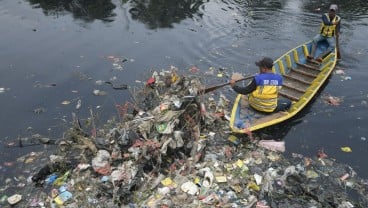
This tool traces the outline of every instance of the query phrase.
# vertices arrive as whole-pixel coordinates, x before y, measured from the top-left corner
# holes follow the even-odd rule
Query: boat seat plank
[[[294,90],[299,92],[304,93],[306,92],[306,89],[302,89],[289,84],[284,83],[283,86],[284,87]]]
[[[283,85],[293,86],[293,87],[301,89],[306,90],[308,89],[310,85],[309,85],[305,83],[299,82],[295,80],[291,79],[284,79],[283,81]]]
[[[285,87],[286,88],[282,88],[279,92],[280,95],[290,99],[294,101],[298,101],[303,94],[303,93],[300,92],[294,89]]]
[[[315,70],[319,72],[320,72],[320,70],[319,66],[315,66],[308,64],[304,64],[296,62],[297,65],[301,67],[310,69]]]
[[[304,74],[302,75],[308,76],[314,78],[316,78],[318,74],[319,73],[314,73],[309,70],[306,70],[302,68],[291,68],[291,70],[295,71],[297,73]]]
[[[306,59],[308,63],[318,67],[319,65],[320,67],[321,63],[315,60],[311,59]]]
[[[295,69],[306,72],[306,73],[316,75],[316,76],[321,72],[316,70],[315,70],[299,66],[295,67],[297,68],[292,68],[289,70]]]
[[[312,83],[313,79],[309,77],[305,76],[302,76],[299,74],[291,72],[292,73],[286,74],[285,74],[282,76],[286,79],[291,79],[305,84],[310,85]]]

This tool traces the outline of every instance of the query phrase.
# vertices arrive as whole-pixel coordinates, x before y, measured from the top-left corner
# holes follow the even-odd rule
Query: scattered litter
[[[172,66],[167,70],[153,71],[138,88],[131,87],[133,101],[115,105],[120,119],[112,119],[102,126],[97,125],[95,112],[90,107],[90,117],[81,123],[74,112],[72,126],[57,142],[57,150],[52,156],[44,158],[38,153],[27,154],[16,161],[6,161],[0,168],[14,168],[22,166],[22,176],[4,178],[6,188],[0,187],[1,193],[9,187],[19,187],[19,195],[27,196],[27,200],[18,201],[20,207],[183,207],[257,207],[261,208],[278,207],[338,207],[343,204],[347,207],[351,203],[368,207],[367,188],[364,181],[355,174],[352,168],[327,157],[323,150],[319,150],[313,157],[306,157],[302,154],[292,153],[291,159],[284,156],[285,141],[260,140],[258,133],[247,132],[247,136],[230,134],[227,116],[230,101],[223,95],[196,94],[203,86],[198,75],[192,74],[185,76],[179,75],[176,67]],[[46,136],[32,135],[33,140],[47,144],[53,141]],[[123,61],[120,57],[109,56],[108,60],[121,65]],[[82,101],[78,98],[74,111],[81,109]],[[347,189],[358,195],[352,199],[349,195]],[[227,76],[226,69],[219,69],[219,73]],[[191,72],[199,72],[198,68],[192,67]],[[0,200],[9,200],[4,193]],[[18,142],[11,144],[12,149]]]
[[[123,63],[127,61],[128,61],[128,59],[123,57],[114,56],[110,55],[111,56],[107,56],[107,59],[111,61],[112,63],[113,69],[119,70],[123,70],[122,62]],[[132,63],[134,60],[135,59],[132,59]]]
[[[190,181],[186,182],[181,185],[181,189],[182,191],[191,195],[195,195],[199,193],[198,192],[199,190],[197,185]]]
[[[189,71],[193,73],[195,73],[199,72],[199,68],[195,67],[197,66],[193,66],[191,67],[190,67]]]
[[[325,96],[323,96],[323,98],[325,102],[326,103],[330,105],[337,106],[341,104],[342,100],[341,98],[336,97],[329,95]]]
[[[344,175],[340,177],[340,180],[344,181],[351,175],[347,173],[345,174]]]
[[[317,155],[318,159],[323,159],[328,157],[329,156],[325,153],[323,149],[319,149],[321,150],[318,150]]]
[[[96,85],[100,85],[104,84],[104,81],[102,80],[98,80],[94,83],[96,83]]]
[[[82,102],[80,99],[77,101],[76,110],[80,109]]]
[[[344,70],[340,69],[336,70],[335,69],[335,73],[339,75],[344,75],[345,74]]]
[[[341,150],[344,152],[352,152],[352,149],[349,147],[341,147]]]
[[[5,88],[1,87],[0,90],[0,94],[2,93],[6,93],[5,92],[10,90],[10,88]]]
[[[124,84],[117,85],[112,83],[113,82],[108,81],[104,82],[109,85],[114,89],[119,90],[123,90],[128,89],[128,85]]]
[[[274,151],[285,152],[285,142],[283,141],[267,140],[260,140],[258,143],[258,145],[264,148]]]
[[[7,200],[10,205],[14,205],[21,201],[22,199],[22,195],[16,194],[14,195],[13,195],[7,198]]]
[[[42,107],[40,107],[35,109],[32,111],[36,114],[40,114],[46,111],[46,109]]]
[[[103,96],[107,94],[107,92],[100,90],[95,89],[94,91],[93,89],[93,94],[96,96]]]
[[[65,105],[69,105],[71,102],[67,100],[66,100],[61,103],[61,104]]]
[[[55,204],[62,205],[67,201],[72,198],[73,194],[68,191],[63,191],[63,192],[58,195],[58,196],[54,198],[54,201],[57,203]]]

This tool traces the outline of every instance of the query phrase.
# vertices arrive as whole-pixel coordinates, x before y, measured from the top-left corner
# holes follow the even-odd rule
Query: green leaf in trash
[[[62,176],[57,178],[53,183],[53,185],[59,186],[63,185],[66,181],[68,177],[70,172],[68,171]]]
[[[167,124],[165,123],[161,124],[156,125],[156,130],[160,133],[164,132],[167,126]]]

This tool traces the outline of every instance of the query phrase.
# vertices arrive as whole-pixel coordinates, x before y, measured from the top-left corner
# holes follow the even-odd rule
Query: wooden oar
[[[205,94],[212,91],[216,90],[225,86],[230,85],[230,82],[226,82],[228,83],[225,83],[218,85],[213,86],[206,88],[202,91],[202,94]],[[247,76],[236,81],[236,82],[241,81],[247,80],[252,78],[255,76],[253,75],[249,75],[251,76]]]
[[[339,47],[339,35],[336,35],[336,47],[337,55],[337,59],[341,59],[341,57]]]

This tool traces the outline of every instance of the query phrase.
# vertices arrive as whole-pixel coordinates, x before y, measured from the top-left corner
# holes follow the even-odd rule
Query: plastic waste
[[[186,183],[182,184],[181,189],[182,191],[191,195],[195,195],[198,194],[199,190],[197,185],[194,183],[190,181],[187,181],[189,182],[184,182]]]
[[[63,176],[59,177],[58,178],[54,180],[53,185],[59,186],[63,185],[66,181],[70,173],[68,170]]]
[[[168,187],[161,187],[163,188],[158,188],[157,191],[160,195],[165,195],[169,193],[170,193],[170,188]]]
[[[54,201],[57,203],[55,204],[62,205],[67,201],[72,198],[73,194],[68,191],[65,191],[61,193],[55,198],[54,197]]]
[[[101,178],[101,182],[106,182],[110,180],[110,177],[108,176],[104,176]]]
[[[10,205],[14,205],[21,201],[22,199],[22,195],[18,194],[14,194],[16,195],[13,195],[7,198],[7,200]]]
[[[103,175],[109,175],[111,171],[110,163],[109,163],[111,158],[109,152],[105,150],[99,150],[97,153],[96,157],[92,159],[92,166],[95,171]]]
[[[213,173],[209,170],[207,170],[206,172],[205,170],[204,179],[202,185],[207,188],[211,187],[214,179],[214,177]]]
[[[228,137],[228,141],[229,141],[235,145],[239,145],[241,142],[239,138],[233,135],[231,135]]]
[[[228,202],[232,202],[236,200],[237,198],[237,196],[235,192],[233,191],[228,191],[225,195],[225,196],[228,201]]]
[[[54,173],[54,174],[51,175],[47,177],[45,181],[47,185],[53,184],[56,179],[57,179],[58,175]]]
[[[0,204],[2,204],[6,202],[8,198],[8,196],[7,195],[3,195],[0,199]]]
[[[215,177],[217,182],[219,183],[223,183],[227,182],[227,180],[226,175],[220,175]]]
[[[254,176],[255,180],[257,185],[261,185],[263,177],[257,174],[252,175]]]
[[[167,177],[169,178],[166,178],[163,180],[161,182],[162,185],[167,186],[173,185],[174,183],[171,178]]]
[[[258,143],[258,145],[264,148],[274,151],[285,152],[285,142],[283,141],[267,140],[260,140]]]
[[[347,147],[341,147],[341,150],[344,152],[348,152],[346,153],[352,152],[352,149],[351,148],[346,146]]]

